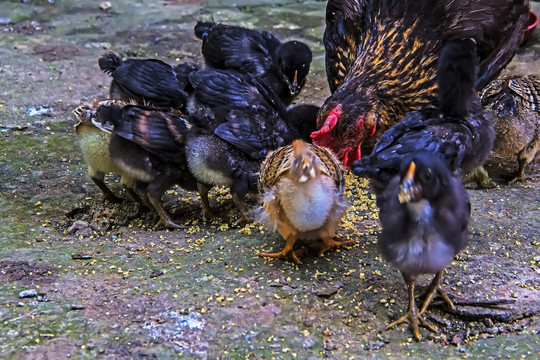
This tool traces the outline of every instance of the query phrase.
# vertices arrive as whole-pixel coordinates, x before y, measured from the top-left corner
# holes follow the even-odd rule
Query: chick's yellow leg
[[[324,237],[320,240],[322,240],[322,245],[319,246],[319,256],[322,256],[326,251],[331,249],[335,247],[338,247],[355,244],[355,240],[349,240],[340,242],[333,240],[331,237],[327,236],[329,237]]]
[[[427,308],[438,292],[441,297],[452,310],[456,310],[453,303],[441,286],[442,272],[443,271],[439,271],[434,278],[429,286],[426,296],[419,314],[424,314]]]
[[[260,253],[260,257],[281,258],[294,261],[297,264],[302,264],[298,257],[302,255],[307,249],[292,250],[297,239],[297,233],[292,226],[286,223],[281,223],[278,227],[278,231],[282,237],[286,240],[286,244],[281,252],[271,253]]]
[[[203,220],[207,220],[215,217],[211,209],[208,198],[208,195],[210,188],[203,184],[198,182],[197,185],[197,189],[201,199]]]
[[[182,226],[175,223],[171,220],[165,211],[161,203],[160,199],[152,198],[154,197],[149,197],[149,200],[152,205],[158,214],[159,215],[159,219],[155,226],[156,228],[162,225],[167,228],[176,229],[183,229],[187,227],[183,226]]]
[[[408,311],[400,317],[391,323],[387,326],[387,330],[392,328],[398,325],[406,322],[408,323],[415,338],[418,342],[421,338],[419,330],[419,325],[435,333],[435,329],[425,321],[417,306],[416,305],[414,295],[414,281],[406,281],[408,286],[409,304]]]

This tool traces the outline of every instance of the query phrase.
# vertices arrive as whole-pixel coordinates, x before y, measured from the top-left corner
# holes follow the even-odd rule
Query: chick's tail
[[[469,113],[469,108],[471,103],[478,100],[476,93],[475,86],[478,69],[478,62],[476,45],[471,39],[459,40],[449,40],[443,48],[440,55],[437,73],[438,79],[440,108],[444,115],[456,117],[463,116]]]
[[[109,75],[114,71],[120,66],[121,66],[123,62],[121,58],[116,54],[112,52],[108,52],[104,54],[98,59],[98,63],[101,70]]]

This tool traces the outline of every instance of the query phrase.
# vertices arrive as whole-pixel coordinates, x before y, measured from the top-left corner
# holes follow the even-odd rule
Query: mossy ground
[[[273,29],[283,37],[304,38],[314,50],[313,72],[298,102],[320,104],[328,95],[321,42],[324,2],[265,7],[213,8],[194,1],[117,1],[107,13],[99,9],[97,3],[76,1],[9,2],[0,12],[0,17],[11,17],[15,23],[3,26],[0,39],[4,44],[0,50],[0,275],[0,357],[9,359],[116,358],[250,358],[396,358],[533,358],[539,354],[540,268],[540,180],[470,192],[473,202],[470,246],[454,260],[444,277],[445,285],[457,299],[513,299],[516,303],[497,311],[460,306],[454,314],[434,305],[427,318],[439,328],[439,336],[423,332],[424,340],[417,344],[406,327],[384,332],[385,325],[404,311],[406,299],[405,287],[399,273],[386,264],[377,250],[376,239],[379,229],[374,199],[365,182],[350,177],[348,187],[352,205],[338,237],[358,240],[354,247],[329,252],[320,258],[309,252],[301,265],[258,258],[259,251],[280,250],[283,240],[253,224],[243,227],[230,226],[238,216],[228,193],[220,188],[212,193],[211,204],[221,217],[208,223],[202,222],[200,201],[194,194],[173,188],[163,199],[174,220],[189,226],[185,231],[154,230],[154,218],[130,202],[118,205],[101,202],[102,195],[89,178],[72,131],[71,109],[107,95],[108,77],[97,68],[97,59],[105,48],[133,56],[156,57],[172,63],[197,59],[200,43],[191,35],[194,22],[201,18]],[[509,68],[514,72],[540,68],[538,34],[533,37]],[[516,168],[512,160],[500,168],[496,161],[487,169],[496,175]],[[41,106],[47,107],[47,115],[29,116],[27,110]],[[35,288],[38,297],[18,298],[19,292]],[[117,178],[106,179],[114,191],[121,191]],[[424,287],[430,280],[426,276],[418,287]]]

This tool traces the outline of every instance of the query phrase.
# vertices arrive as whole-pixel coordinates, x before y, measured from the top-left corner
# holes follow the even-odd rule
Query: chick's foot
[[[434,278],[429,286],[421,309],[419,314],[424,314],[427,308],[432,301],[436,295],[438,293],[443,300],[450,308],[450,309],[455,310],[455,307],[453,303],[441,286],[442,272],[443,271],[439,271]]]
[[[435,328],[426,321],[416,305],[414,297],[414,282],[408,283],[409,301],[409,308],[407,312],[391,323],[387,326],[387,330],[392,328],[403,323],[408,323],[410,327],[416,341],[420,341],[421,337],[419,330],[419,325],[427,329],[432,332],[436,332]]]
[[[279,258],[295,262],[298,265],[302,263],[299,258],[301,256],[307,251],[307,248],[303,248],[295,250],[285,248],[285,249],[280,252],[272,253],[260,253],[260,257]]]
[[[319,251],[318,255],[321,256],[327,251],[335,247],[339,247],[344,246],[356,244],[354,240],[348,240],[340,242],[334,240],[330,238],[324,238],[320,240],[323,242],[318,246],[319,250]]]

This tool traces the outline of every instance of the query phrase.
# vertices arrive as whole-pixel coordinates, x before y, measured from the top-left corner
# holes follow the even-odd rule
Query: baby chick
[[[494,115],[494,123],[496,134],[493,151],[500,154],[517,156],[518,169],[511,182],[525,179],[525,167],[540,156],[540,78],[533,75],[524,76],[510,75],[505,75],[487,85],[480,94],[483,107]]]
[[[353,240],[338,242],[332,239],[336,232],[337,228],[349,205],[348,201],[343,191],[344,187],[343,175],[338,160],[326,149],[306,143],[302,140],[296,140],[291,144],[270,153],[262,164],[259,179],[259,187],[262,194],[262,206],[258,211],[258,221],[264,224],[270,229],[277,230],[287,243],[281,252],[271,253],[261,253],[260,257],[283,258],[293,261],[298,264],[302,263],[298,257],[304,250],[293,250],[294,244],[298,238],[312,241],[320,239],[321,243],[315,244],[319,249],[319,255],[334,247],[354,244]]]
[[[464,249],[468,241],[468,227],[471,209],[469,196],[459,179],[452,174],[446,162],[434,153],[420,152],[406,155],[401,162],[399,174],[392,178],[382,193],[377,196],[377,204],[380,209],[379,217],[382,225],[382,231],[379,237],[379,245],[385,259],[400,270],[408,287],[409,303],[408,312],[387,326],[390,328],[407,321],[416,340],[420,339],[418,324],[433,331],[435,330],[424,320],[423,315],[437,291],[452,310],[454,305],[441,287],[442,271],[460,250]],[[436,273],[420,311],[415,303],[414,292],[415,283],[418,276],[425,273]]]
[[[122,175],[121,180],[121,184],[134,196],[133,189],[135,186],[135,180],[123,172],[112,160],[109,151],[110,134],[95,125],[95,110],[87,106],[78,106],[73,112],[74,117],[79,121],[74,127],[74,131],[77,136],[78,142],[83,154],[83,156],[88,167],[88,172],[93,182],[100,188],[104,195],[104,199],[113,202],[120,202],[123,200],[115,195],[107,186],[104,181],[105,174],[110,173],[118,174]]]

